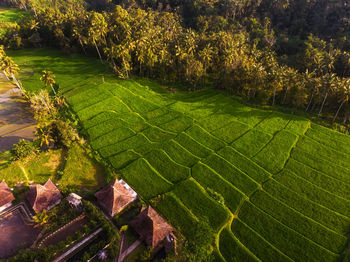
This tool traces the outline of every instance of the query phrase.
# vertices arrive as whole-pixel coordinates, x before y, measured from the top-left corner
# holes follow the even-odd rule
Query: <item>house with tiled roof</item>
[[[49,179],[48,181],[43,184],[38,184],[30,185],[30,189],[25,195],[30,205],[36,213],[40,213],[44,210],[49,210],[61,202],[62,196],[60,192],[53,182]]]
[[[116,180],[96,193],[95,196],[97,198],[98,202],[103,209],[111,216],[115,215],[121,211],[134,201],[136,200],[137,196],[136,192],[122,180]]]
[[[12,205],[12,203],[15,199],[12,193],[11,189],[10,189],[5,181],[1,181],[3,182],[0,182],[0,212],[4,210]]]
[[[140,240],[144,241],[147,245],[152,247],[152,250],[154,250],[161,246],[164,242],[166,240],[171,236],[174,229],[160,216],[158,214],[152,207],[148,206],[142,210],[140,214],[132,220],[129,224],[137,233],[140,237]]]

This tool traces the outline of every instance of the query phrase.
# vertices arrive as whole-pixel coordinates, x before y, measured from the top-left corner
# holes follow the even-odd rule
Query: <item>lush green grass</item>
[[[81,194],[87,193],[88,192],[93,193],[106,184],[106,174],[104,168],[93,159],[82,147],[77,144],[74,144],[67,153],[64,167],[63,174],[58,181],[60,189],[64,190],[68,192],[75,192]]]
[[[21,17],[24,13],[24,12],[18,9],[4,7],[0,7],[0,35],[1,35],[7,32],[5,31],[11,28],[14,28]]]
[[[16,161],[8,165],[3,166],[2,169],[0,166],[0,180],[5,180],[11,187],[19,182],[31,183],[29,182],[43,182],[50,178],[54,178],[58,166],[63,153],[60,149],[57,151],[51,151],[42,153],[39,155],[32,155],[25,159]]]
[[[9,52],[22,69],[20,79],[29,91],[35,91],[44,86],[39,80],[41,70],[48,69],[55,73],[59,89],[78,116],[93,150],[97,152],[138,192],[142,199],[149,201],[166,219],[189,239],[196,241],[198,223],[208,224],[216,237],[215,252],[229,261],[337,261],[346,246],[346,236],[350,229],[350,155],[350,137],[317,125],[302,117],[248,107],[212,88],[194,92],[168,92],[167,87],[146,79],[118,80],[97,60],[77,55],[66,57],[53,50],[42,49]],[[6,175],[6,179],[13,181],[22,177]],[[79,175],[76,181],[84,181]]]
[[[77,144],[73,144],[69,150],[52,150],[31,156],[25,159],[16,161],[10,164],[0,167],[0,180],[4,179],[11,187],[19,182],[30,183],[42,183],[46,181],[50,178],[56,183],[58,183],[59,189],[65,192],[75,192],[81,194],[86,194],[93,193],[106,184],[106,174],[105,169],[92,158],[86,149]]]

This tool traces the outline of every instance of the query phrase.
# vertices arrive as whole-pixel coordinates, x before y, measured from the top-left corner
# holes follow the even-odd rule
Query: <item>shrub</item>
[[[69,148],[73,142],[77,140],[77,135],[74,129],[69,123],[62,120],[56,120],[52,122],[51,134],[53,139],[56,146],[57,147]]]
[[[21,159],[26,157],[32,154],[36,154],[38,151],[38,149],[36,145],[31,141],[20,139],[18,143],[13,145],[13,147],[11,151],[14,160]]]

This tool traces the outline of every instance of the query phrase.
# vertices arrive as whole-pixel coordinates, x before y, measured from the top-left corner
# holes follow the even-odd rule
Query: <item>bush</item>
[[[58,147],[69,148],[73,142],[77,140],[77,135],[74,129],[69,123],[62,120],[56,120],[52,122],[51,134],[57,148]]]
[[[22,139],[16,144],[14,144],[12,149],[11,152],[13,156],[13,159],[16,160],[24,158],[32,154],[36,154],[38,151],[38,149],[36,145],[31,141],[30,141]]]

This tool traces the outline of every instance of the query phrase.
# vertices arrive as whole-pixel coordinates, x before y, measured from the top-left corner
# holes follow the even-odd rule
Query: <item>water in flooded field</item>
[[[21,139],[27,139],[31,140],[34,138],[35,122],[30,111],[29,105],[22,95],[19,89],[8,81],[3,75],[0,75],[0,152],[5,151],[11,149],[13,144],[17,143]]]

